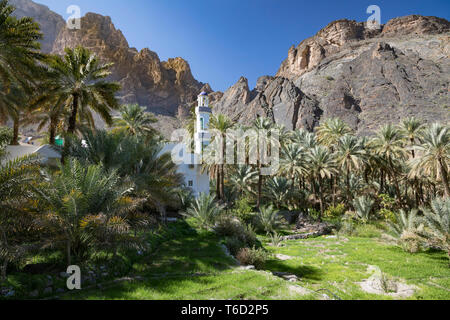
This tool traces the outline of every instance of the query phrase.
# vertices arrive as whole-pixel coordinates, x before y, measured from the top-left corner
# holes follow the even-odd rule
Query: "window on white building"
[[[194,181],[190,180],[189,179],[188,184],[189,187],[193,187],[193,182]]]
[[[200,119],[200,128],[201,130],[205,130],[204,122],[204,118],[202,116]]]

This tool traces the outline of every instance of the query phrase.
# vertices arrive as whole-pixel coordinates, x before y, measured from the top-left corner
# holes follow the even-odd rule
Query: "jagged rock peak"
[[[296,47],[294,46],[289,49],[287,59],[283,61],[276,75],[293,79],[301,75],[315,67],[326,58],[341,51],[358,42],[375,38],[392,38],[400,36],[428,35],[444,33],[450,31],[450,23],[445,19],[434,17],[430,17],[414,15],[391,19],[387,24],[377,29],[367,27],[366,23],[345,19],[333,21],[320,31],[314,36],[304,40]]]
[[[20,18],[26,16],[34,18],[36,22],[40,25],[41,30],[44,35],[44,39],[41,41],[42,46],[41,48],[43,52],[47,53],[51,52],[55,40],[57,36],[60,31],[66,24],[64,20],[61,16],[54,12],[50,10],[47,6],[35,3],[29,0],[9,0],[10,4],[16,8],[14,15]]]

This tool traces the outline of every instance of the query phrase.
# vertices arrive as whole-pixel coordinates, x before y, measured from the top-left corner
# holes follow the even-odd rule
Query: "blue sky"
[[[274,75],[287,55],[289,47],[314,34],[333,20],[347,18],[365,22],[369,16],[366,12],[368,6],[374,4],[381,8],[381,22],[385,23],[392,18],[411,14],[432,15],[450,19],[450,0],[399,0],[379,1],[351,0],[333,1],[317,0],[142,0],[33,0],[46,5],[66,18],[70,15],[65,12],[69,6],[74,4],[80,7],[83,15],[89,11],[111,16],[116,28],[122,30],[130,45],[139,49],[147,47],[156,52],[162,60],[172,57],[181,56],[189,62],[195,78],[203,82],[209,82],[214,90],[225,90],[236,82],[240,76],[248,77],[250,86],[253,87],[258,77],[264,75]]]

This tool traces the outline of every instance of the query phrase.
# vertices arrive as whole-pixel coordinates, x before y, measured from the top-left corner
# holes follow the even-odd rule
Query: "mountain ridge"
[[[240,122],[249,124],[258,116],[270,117],[274,122],[284,125],[289,129],[305,128],[312,131],[322,120],[331,117],[340,117],[360,134],[370,134],[384,123],[395,123],[408,116],[415,116],[427,122],[438,121],[449,122],[449,94],[448,89],[450,82],[450,22],[441,18],[412,15],[393,19],[379,29],[369,28],[365,23],[344,19],[333,21],[315,35],[300,42],[297,47],[293,46],[289,49],[288,56],[282,63],[276,76],[261,76],[254,89],[249,90],[247,78],[242,77],[215,102],[214,112],[223,113]]]

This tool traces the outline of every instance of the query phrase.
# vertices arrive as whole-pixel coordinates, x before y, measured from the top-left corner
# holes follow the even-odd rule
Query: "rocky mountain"
[[[35,3],[30,0],[10,0],[17,9],[16,16],[31,16],[39,23],[45,36],[42,45],[43,51],[56,54],[63,54],[66,47],[72,48],[81,45],[90,49],[97,54],[105,61],[114,63],[110,79],[118,82],[123,86],[118,98],[124,103],[138,103],[142,106],[146,106],[148,111],[155,113],[159,119],[158,128],[167,135],[175,128],[180,125],[176,118],[176,114],[184,114],[183,109],[189,109],[188,104],[195,100],[204,84],[194,79],[188,62],[179,57],[162,62],[156,53],[146,48],[140,51],[130,47],[126,39],[120,30],[116,29],[110,17],[103,16],[95,13],[87,13],[81,20],[81,30],[69,30],[63,18],[46,7]]]
[[[215,102],[214,112],[226,114],[238,121],[248,124],[258,116],[266,116],[290,129],[301,128],[312,130],[325,118],[338,117],[343,119],[361,134],[368,134],[386,122],[395,123],[405,117],[414,115],[429,122],[434,121],[448,122],[450,118],[449,97],[450,67],[450,23],[445,19],[413,15],[394,19],[377,29],[371,28],[364,23],[347,20],[339,20],[331,23],[314,36],[303,41],[296,47],[292,47],[275,77],[264,76],[259,79],[255,88],[250,91],[247,79],[242,78],[233,86],[224,93],[222,98]]]
[[[66,24],[66,23],[62,17],[49,9],[48,7],[34,2],[29,0],[9,0],[10,4],[16,7],[15,15],[20,18],[25,16],[32,17],[40,24],[41,30],[44,34],[44,38],[42,42],[42,51],[48,53],[52,52],[53,45],[57,36],[59,32]]]

